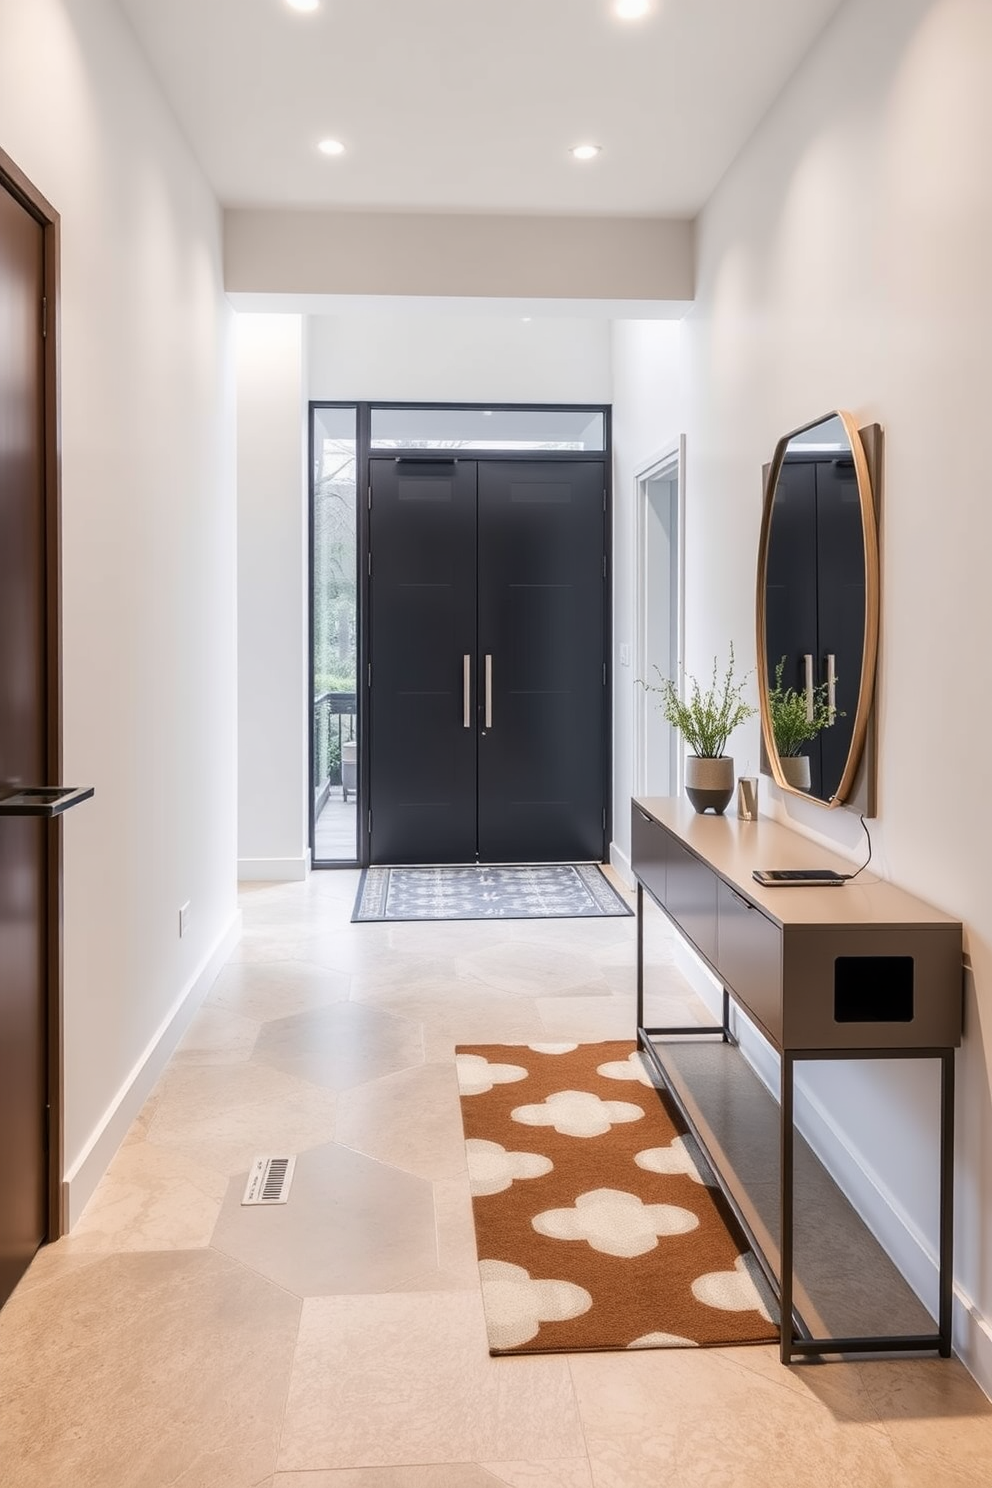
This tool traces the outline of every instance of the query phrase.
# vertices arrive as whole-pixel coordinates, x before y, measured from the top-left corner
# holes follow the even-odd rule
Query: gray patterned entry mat
[[[466,919],[470,920],[628,916],[633,912],[593,863],[514,866],[482,866],[374,867],[363,870],[351,922]]]

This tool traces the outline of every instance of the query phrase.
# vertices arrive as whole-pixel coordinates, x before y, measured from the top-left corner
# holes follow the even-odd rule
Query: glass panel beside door
[[[312,451],[313,510],[312,523],[312,600],[313,660],[312,699],[313,862],[357,862],[357,801],[359,757],[357,563],[357,409],[353,407],[316,407],[313,412]]]

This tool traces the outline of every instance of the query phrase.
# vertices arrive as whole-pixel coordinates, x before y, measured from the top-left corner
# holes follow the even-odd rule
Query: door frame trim
[[[60,379],[60,215],[13,160],[0,148],[0,187],[10,193],[42,227],[43,287],[46,304],[46,332],[43,347],[44,405],[43,458],[44,462],[46,575],[46,746],[48,779],[55,784],[63,779],[61,470]],[[64,1163],[63,859],[61,822],[57,819],[47,825],[47,922],[46,968],[48,1147],[48,1188],[47,1241],[55,1240],[65,1232]]]
[[[654,480],[668,478],[677,481],[675,513],[676,535],[669,578],[673,588],[675,633],[673,650],[677,669],[676,683],[681,678],[684,663],[685,603],[684,592],[685,536],[685,436],[681,435],[658,451],[648,462],[635,471],[635,577],[634,678],[646,678],[649,668],[647,633],[649,576],[647,572],[647,511],[650,485]],[[647,695],[644,688],[634,683],[633,770],[634,794],[643,794],[645,790],[647,747]],[[675,747],[672,756],[673,768],[668,786],[672,795],[681,793],[683,769],[682,751]]]
[[[368,643],[369,581],[369,506],[370,465],[373,458],[434,461],[458,456],[458,451],[430,449],[372,450],[371,445],[371,416],[374,409],[421,411],[470,410],[603,413],[603,450],[559,451],[465,449],[462,457],[475,460],[526,461],[568,460],[578,462],[598,461],[604,464],[604,552],[605,556],[603,662],[605,667],[604,750],[604,824],[602,861],[606,862],[613,831],[613,722],[615,709],[613,691],[613,517],[614,499],[612,405],[595,403],[447,402],[311,398],[307,404],[308,494],[308,707],[307,726],[309,769],[307,789],[312,869],[367,867],[371,858],[368,822],[369,741],[364,723],[368,713],[370,651]],[[357,697],[359,740],[357,811],[357,859],[318,862],[314,857],[315,832],[313,711],[314,707],[314,483],[315,461],[313,437],[315,411],[326,408],[356,410],[357,590]]]

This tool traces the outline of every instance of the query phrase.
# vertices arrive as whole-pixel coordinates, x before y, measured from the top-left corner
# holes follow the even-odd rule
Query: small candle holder
[[[740,776],[737,783],[737,818],[742,821],[756,821],[758,817],[758,776]]]

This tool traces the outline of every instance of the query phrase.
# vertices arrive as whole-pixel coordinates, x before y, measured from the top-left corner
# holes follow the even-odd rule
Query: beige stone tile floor
[[[629,1038],[633,1024],[634,921],[618,920],[351,926],[357,873],[329,870],[300,885],[245,886],[244,935],[72,1235],[42,1251],[0,1317],[0,1488],[610,1488],[951,1488],[992,1483],[992,1407],[957,1361],[870,1361],[782,1368],[772,1347],[490,1359],[486,1346],[452,1056],[454,1043]],[[704,1015],[677,970],[662,917],[651,915],[645,935],[653,1000],[648,1022],[687,1021]],[[256,1151],[285,1149],[299,1157],[290,1204],[276,1209],[241,1209],[244,1174]]]

